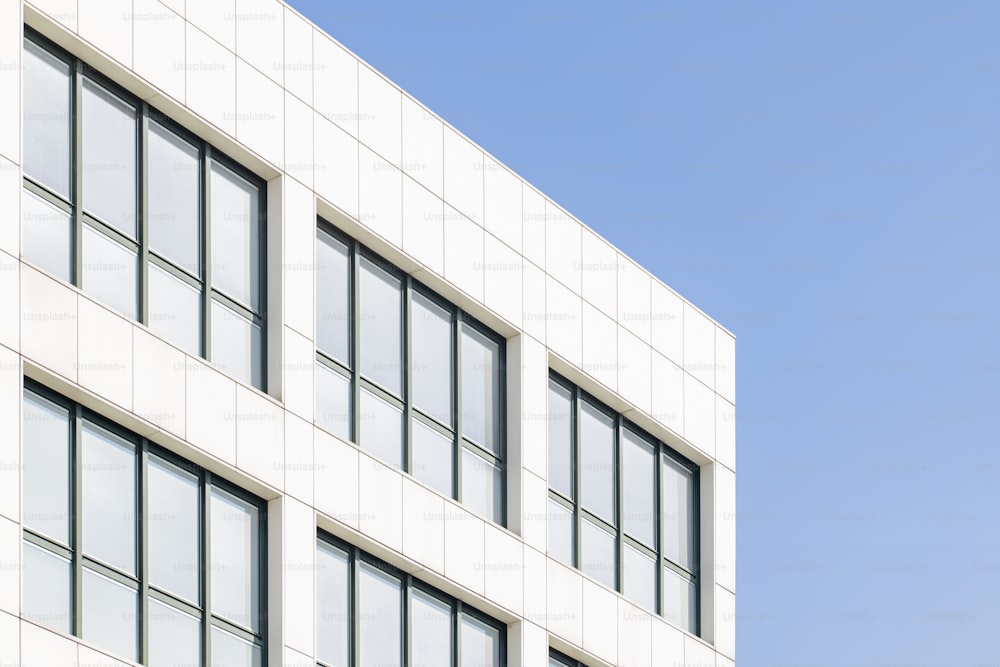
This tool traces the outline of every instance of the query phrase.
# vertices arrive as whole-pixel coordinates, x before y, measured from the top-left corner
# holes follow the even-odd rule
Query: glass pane
[[[571,392],[555,382],[550,381],[548,399],[548,469],[549,487],[573,500],[572,465],[572,407]]]
[[[663,605],[662,616],[669,622],[692,633],[696,633],[697,627],[697,599],[696,588],[693,582],[679,576],[671,569],[664,565],[662,574],[663,592]]]
[[[358,619],[359,633],[359,667],[387,667],[401,664],[401,625],[402,599],[400,581],[366,563],[361,563],[358,587],[359,614]]]
[[[453,486],[452,481],[453,473],[454,447],[452,439],[425,425],[417,419],[412,419],[411,459],[412,465],[411,475],[449,497],[453,497]]]
[[[360,341],[360,368],[364,376],[397,395],[401,395],[401,285],[399,280],[393,277],[368,260],[363,258],[360,267]]]
[[[42,269],[67,282],[72,282],[71,221],[70,215],[24,189],[22,193],[22,245],[24,258]]]
[[[500,634],[499,630],[468,616],[464,616],[462,620],[461,637],[461,667],[500,667]]]
[[[45,185],[68,199],[70,187],[71,121],[71,70],[69,65],[56,58],[40,47],[26,40],[24,46],[23,79],[24,93],[24,171],[26,175]]]
[[[255,631],[259,628],[259,532],[258,509],[249,503],[213,487],[211,494],[211,604],[213,613]]]
[[[654,447],[626,429],[622,439],[622,521],[625,532],[651,548],[655,549],[655,473],[656,457]]]
[[[347,246],[324,232],[318,230],[316,254],[316,288],[317,320],[316,324],[317,348],[346,365],[350,365],[350,272],[349,251]]]
[[[212,285],[256,312],[259,308],[259,234],[259,198],[258,189],[218,163],[213,163],[211,169],[211,197],[210,208]]]
[[[25,391],[23,403],[23,480],[24,524],[32,529],[69,546],[69,516],[69,414],[67,410]]]
[[[462,366],[461,371],[462,429],[463,435],[491,450],[499,456],[503,456],[500,438],[501,415],[500,404],[500,345],[467,326],[463,326],[461,341]]]
[[[316,363],[316,423],[323,428],[346,440],[350,440],[351,391],[350,382],[345,376],[329,368],[323,364]]]
[[[107,564],[131,574],[136,573],[136,528],[135,449],[133,445],[90,423],[85,423],[83,427],[81,460],[82,476],[82,510],[83,548],[85,553]]]
[[[262,663],[262,657],[260,648],[245,640],[221,629],[213,626],[211,630],[211,667],[259,667]]]
[[[615,500],[614,495],[615,484],[614,437],[614,420],[585,401],[581,403],[580,418],[581,494],[583,506],[609,522],[614,523]]]
[[[149,456],[147,484],[148,507],[145,519],[148,532],[150,583],[195,603],[199,601],[199,485],[197,477],[154,456]]]
[[[317,566],[316,581],[317,599],[316,642],[317,658],[330,667],[347,667],[349,662],[350,632],[349,562],[347,555],[338,549],[320,542],[317,546]]]
[[[413,401],[417,407],[448,425],[452,424],[452,334],[451,316],[449,312],[418,293],[413,293],[411,313],[411,364]]]
[[[361,394],[360,417],[360,446],[382,460],[398,468],[402,468],[402,411],[366,390],[362,389]]]
[[[662,501],[663,554],[672,561],[692,570],[695,563],[695,547],[696,541],[694,533],[697,525],[694,515],[695,507],[693,474],[668,456],[663,454],[661,471]]]
[[[107,236],[86,224],[83,227],[82,271],[82,286],[85,292],[130,318],[136,318],[137,292],[137,258],[135,253],[112,240]]]
[[[148,136],[148,231],[151,248],[158,253],[196,276],[201,276],[200,257],[200,166],[198,149],[184,141],[155,122],[150,122]]]
[[[148,606],[149,642],[149,653],[148,666],[153,667],[194,667],[200,664],[201,638],[201,620],[150,597]]]
[[[86,79],[83,83],[82,107],[83,201],[84,209],[132,238],[136,239],[136,110],[92,81]]]
[[[22,603],[23,617],[65,633],[72,633],[72,621],[70,609],[70,561],[28,542],[24,542],[23,557],[23,598]]]
[[[95,645],[129,661],[137,660],[138,646],[137,623],[137,591],[88,569],[84,568],[82,579],[82,637]]]
[[[229,308],[213,300],[211,307],[211,356],[212,364],[241,381],[256,387],[262,387],[262,339],[261,328]]]
[[[547,529],[548,535],[548,545],[547,550],[548,554],[558,559],[569,566],[574,566],[573,557],[573,512],[554,500],[549,499],[548,504]]]
[[[656,562],[654,558],[650,557],[626,543],[623,550],[623,594],[627,597],[646,609],[655,613],[656,595]]]
[[[613,589],[615,588],[615,537],[602,528],[585,519],[581,523],[581,544],[580,569],[585,573]]]
[[[502,524],[504,504],[502,470],[463,446],[462,453],[462,504],[484,517],[498,524]]]
[[[451,649],[452,642],[451,621],[451,609],[449,605],[415,588],[411,597],[411,629],[410,646],[412,667],[446,667],[452,664]]]
[[[201,292],[154,264],[150,263],[148,273],[149,289],[148,327],[167,340],[188,352],[196,355],[200,354],[201,344]]]

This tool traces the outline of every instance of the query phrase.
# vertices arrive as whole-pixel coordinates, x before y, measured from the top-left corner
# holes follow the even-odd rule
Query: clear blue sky
[[[966,666],[996,664],[1000,614],[1000,22],[997,0],[771,2],[472,3],[290,0],[301,12],[738,335],[738,665],[889,665]]]

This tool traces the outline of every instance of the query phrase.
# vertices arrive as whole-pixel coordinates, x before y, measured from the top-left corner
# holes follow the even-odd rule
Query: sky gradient
[[[773,1],[731,8],[715,3],[606,3],[509,2],[485,4],[289,0],[295,8],[737,335],[738,464],[737,659],[741,666],[996,666],[1000,603],[1000,298],[1000,3],[990,0]]]

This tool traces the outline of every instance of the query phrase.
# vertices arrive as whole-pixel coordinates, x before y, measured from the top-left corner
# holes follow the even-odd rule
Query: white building
[[[734,338],[710,319],[287,6],[273,0],[5,0],[0,5],[0,625],[0,665],[278,665],[526,665],[734,665],[735,592]]]

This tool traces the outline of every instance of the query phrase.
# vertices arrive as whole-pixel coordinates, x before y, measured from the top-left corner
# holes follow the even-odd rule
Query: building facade
[[[0,665],[192,665],[731,666],[735,660],[735,341],[732,335],[316,27],[278,0],[7,0],[0,4],[0,611]]]

